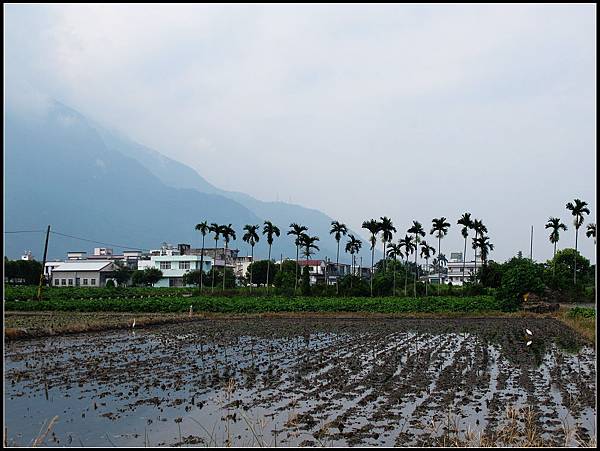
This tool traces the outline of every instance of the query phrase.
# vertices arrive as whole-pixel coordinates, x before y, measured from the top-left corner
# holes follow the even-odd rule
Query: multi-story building
[[[466,282],[468,282],[472,276],[474,276],[476,268],[481,268],[482,262],[479,255],[476,256],[477,261],[473,260],[471,261],[463,261],[463,253],[451,253],[451,258],[447,263],[447,276],[443,283],[461,286]],[[464,277],[463,274],[463,266],[464,268]]]
[[[138,269],[141,270],[148,268],[158,268],[163,274],[163,278],[152,286],[159,287],[179,287],[184,286],[183,277],[186,273],[201,269],[201,257],[196,255],[153,255],[148,259],[142,259],[138,260]],[[202,268],[205,272],[209,272],[212,267],[212,258],[205,256],[202,263],[204,267]]]

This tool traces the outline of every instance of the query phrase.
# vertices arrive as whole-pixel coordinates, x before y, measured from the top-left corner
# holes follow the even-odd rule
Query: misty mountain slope
[[[165,241],[175,244],[182,242],[199,244],[199,234],[192,229],[200,216],[208,215],[214,222],[240,224],[259,221],[258,217],[238,203],[222,196],[204,193],[191,189],[178,189],[166,186],[155,176],[135,160],[105,146],[103,140],[80,114],[55,102],[44,114],[33,117],[25,117],[7,108],[5,154],[5,230],[43,229],[51,223],[53,230],[94,240],[134,247],[155,248]],[[43,237],[29,234],[8,234],[5,241],[5,256],[18,257],[25,249],[31,249],[37,258],[41,258],[43,250]],[[52,235],[49,247],[49,258],[63,258],[68,250],[91,250],[95,244]]]
[[[244,193],[222,190],[209,183],[198,172],[186,165],[163,155],[156,151],[132,140],[119,132],[94,124],[98,132],[102,137],[107,147],[126,155],[134,158],[166,185],[173,187],[194,189],[205,193],[218,194],[240,203],[261,219],[257,224],[262,224],[265,219],[269,219],[280,228],[283,233],[287,233],[290,224],[295,222],[308,226],[310,234],[319,236],[320,240],[318,244],[320,249],[317,255],[334,260],[336,255],[336,242],[329,233],[332,219],[321,211],[283,202],[269,202],[256,199]],[[289,255],[289,246],[282,249],[276,240],[274,244],[272,255],[277,256],[281,253]],[[350,261],[349,256],[344,255],[342,242],[340,248],[340,261]],[[378,250],[376,255],[380,258],[381,254]]]
[[[6,105],[5,176],[5,230],[40,230],[51,224],[52,230],[93,240],[136,248],[155,249],[164,241],[174,244],[187,242],[199,247],[202,238],[193,225],[203,220],[222,224],[231,223],[237,232],[237,240],[231,242],[230,247],[239,248],[243,254],[251,250],[242,240],[243,226],[249,223],[262,225],[265,218],[270,219],[282,229],[282,236],[275,240],[272,251],[273,258],[296,255],[293,239],[286,235],[289,223],[296,222],[308,225],[311,233],[321,237],[319,256],[335,257],[335,242],[329,234],[331,218],[318,211],[279,202],[262,202],[241,193],[229,193],[213,186],[192,169],[128,139],[99,127],[74,110],[57,102],[50,102],[44,109],[32,115]],[[43,255],[43,234],[8,234],[5,241],[5,255],[16,259],[24,251],[30,249],[38,259]],[[63,258],[69,250],[85,250],[89,252],[98,244],[52,235],[49,246],[49,258]],[[267,246],[263,236],[254,250],[259,259],[267,256]],[[212,240],[207,239],[206,246],[213,245]]]

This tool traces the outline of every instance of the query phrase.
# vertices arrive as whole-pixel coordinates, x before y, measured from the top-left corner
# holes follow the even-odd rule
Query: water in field
[[[30,446],[38,436],[48,446],[120,446],[195,445],[199,446],[384,445],[429,445],[472,442],[477,437],[498,441],[503,430],[526,433],[524,427],[535,428],[545,444],[568,445],[586,444],[595,438],[595,352],[561,324],[551,319],[304,319],[257,318],[241,320],[204,321],[147,328],[133,332],[119,331],[9,342],[5,350],[5,418],[9,445]],[[525,327],[533,332],[533,344],[526,346]],[[44,437],[50,420],[58,418]]]

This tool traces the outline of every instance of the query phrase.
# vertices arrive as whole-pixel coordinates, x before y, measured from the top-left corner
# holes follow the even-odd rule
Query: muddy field
[[[156,326],[134,331],[109,331],[8,342],[5,351],[5,421],[9,445],[31,445],[34,441],[51,446],[262,445],[393,445],[488,444],[588,445],[596,443],[595,350],[559,321],[542,318],[422,319],[249,318],[236,320],[211,320]],[[534,334],[527,347],[526,328]]]

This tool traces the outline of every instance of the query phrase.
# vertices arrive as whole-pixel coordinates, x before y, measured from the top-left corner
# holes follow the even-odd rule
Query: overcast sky
[[[134,139],[194,168],[219,188],[245,192],[260,199],[290,201],[321,210],[358,230],[363,220],[388,215],[403,235],[413,219],[429,227],[433,217],[446,216],[453,225],[443,245],[446,255],[463,247],[456,220],[465,210],[484,221],[495,249],[491,257],[501,261],[521,250],[528,256],[530,227],[535,226],[534,257],[539,260],[551,257],[552,249],[543,226],[549,216],[560,216],[570,229],[563,233],[558,247],[574,246],[574,231],[565,204],[577,197],[587,201],[593,214],[585,222],[595,221],[596,207],[596,5],[504,6],[331,5],[321,6],[54,5],[5,5],[5,71],[102,123],[116,127]],[[580,230],[581,251],[595,263],[595,246]]]

